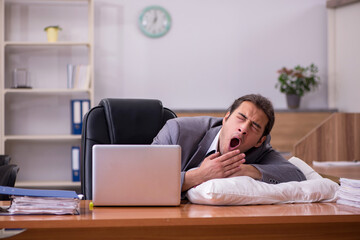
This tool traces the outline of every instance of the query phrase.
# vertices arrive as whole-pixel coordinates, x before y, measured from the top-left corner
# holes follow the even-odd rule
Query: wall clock
[[[164,35],[170,30],[171,24],[171,18],[169,13],[163,8],[159,6],[149,6],[144,9],[141,13],[139,19],[139,26],[141,31],[147,36],[152,38],[156,38],[160,37]]]

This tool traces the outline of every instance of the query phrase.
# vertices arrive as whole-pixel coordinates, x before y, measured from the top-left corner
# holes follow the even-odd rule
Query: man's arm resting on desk
[[[276,151],[272,150],[258,163],[251,164],[256,168],[262,173],[262,177],[260,180],[267,183],[277,184],[278,183],[294,181],[303,181],[307,179],[304,174],[301,170],[284,158]]]

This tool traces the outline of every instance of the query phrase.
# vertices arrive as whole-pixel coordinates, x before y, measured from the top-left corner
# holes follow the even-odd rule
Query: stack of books
[[[76,215],[80,214],[80,204],[81,196],[78,196],[75,191],[55,190],[47,190],[25,189],[1,186],[0,187],[0,194],[4,194],[9,195],[11,200],[11,204],[9,207],[0,209],[0,215],[11,215],[34,214],[53,214],[58,215],[69,214]]]
[[[360,208],[360,180],[349,179],[345,178],[340,178],[340,187],[337,193],[338,197],[337,202],[339,204],[347,205]]]

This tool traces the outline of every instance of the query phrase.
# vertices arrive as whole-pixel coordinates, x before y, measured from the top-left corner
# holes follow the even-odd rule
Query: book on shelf
[[[71,133],[77,135],[81,134],[82,128],[82,124],[83,118],[87,112],[90,108],[90,100],[88,99],[73,99],[75,100],[71,100]]]
[[[75,182],[79,182],[80,180],[80,147],[78,146],[73,146],[71,152],[71,156],[72,174],[72,181]]]
[[[68,89],[72,89],[73,87],[73,73],[74,65],[71,64],[67,64],[67,87]]]
[[[81,195],[77,195],[75,191],[59,190],[50,190],[28,189],[0,186],[0,194],[9,195],[11,200],[10,206],[0,208],[0,215],[13,215],[36,214],[53,214],[58,215],[69,214],[76,215],[80,214],[80,201],[82,197]]]
[[[90,86],[90,66],[85,64],[67,64],[67,87],[70,89],[88,89]]]

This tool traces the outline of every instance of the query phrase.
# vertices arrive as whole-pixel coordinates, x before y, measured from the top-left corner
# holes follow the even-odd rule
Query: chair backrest
[[[3,186],[14,187],[18,171],[19,171],[19,167],[17,165],[11,164],[8,164],[0,166],[0,186]],[[9,200],[9,196],[0,194],[0,200]]]
[[[82,193],[86,199],[92,199],[92,148],[94,144],[151,144],[154,138],[166,122],[168,120],[177,117],[175,113],[169,109],[163,107],[161,101],[149,99],[111,99],[107,98],[100,101],[99,105],[89,110],[83,120],[82,136],[81,159],[81,181]]]
[[[0,166],[6,165],[10,164],[11,158],[9,155],[0,155]]]

